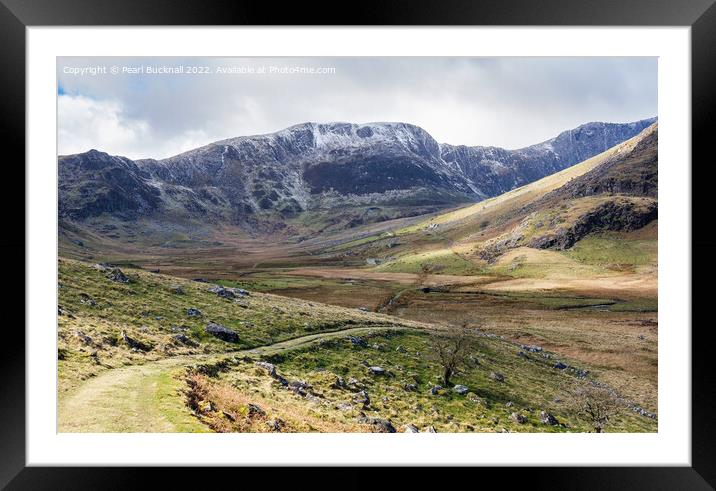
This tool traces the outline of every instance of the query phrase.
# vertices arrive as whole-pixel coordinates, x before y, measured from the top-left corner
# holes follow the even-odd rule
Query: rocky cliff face
[[[550,140],[518,150],[507,150],[495,147],[474,147],[442,145],[442,156],[445,161],[458,166],[464,175],[480,186],[481,191],[490,196],[495,196],[564,169],[600,153],[636,135],[655,122],[656,117],[627,124],[598,123],[589,123],[565,132]]]
[[[108,213],[123,219],[152,215],[199,218],[209,222],[229,221],[235,223],[266,214],[290,216],[304,211],[366,205],[421,206],[441,206],[479,200],[499,194],[577,163],[637,134],[654,120],[625,124],[591,123],[561,134],[552,140],[520,150],[440,145],[423,129],[406,123],[374,123],[361,125],[345,123],[318,124],[306,122],[272,134],[241,137],[221,141],[163,160],[132,160],[95,151],[59,158],[59,208],[61,217],[79,220]]]

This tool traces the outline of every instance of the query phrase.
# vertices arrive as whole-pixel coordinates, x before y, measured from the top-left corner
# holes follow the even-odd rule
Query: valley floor
[[[574,290],[513,290],[497,286],[519,280],[496,276],[426,275],[352,268],[300,268],[244,271],[215,281],[226,287],[248,289],[249,297],[229,300],[218,297],[208,284],[125,267],[130,283],[108,282],[106,269],[63,258],[60,262],[60,380],[58,429],[62,432],[345,431],[385,431],[385,421],[398,432],[410,427],[422,431],[591,431],[569,401],[571,392],[586,384],[605,388],[622,407],[605,431],[656,431],[657,314],[655,298],[596,284]],[[451,383],[466,387],[467,394],[456,394],[451,387],[439,388],[440,368],[432,354],[435,339],[458,328],[470,331],[470,357]],[[240,344],[231,346],[204,333],[206,322],[218,322],[239,332]],[[146,347],[133,348],[121,339],[125,332]],[[390,375],[374,377],[365,365],[380,366]],[[257,360],[274,364],[275,377],[256,365]],[[541,423],[543,411],[555,417],[559,425]],[[200,309],[202,318],[187,317],[189,308]],[[184,334],[197,344],[178,342],[177,334]],[[538,346],[539,351],[527,352],[523,346]],[[363,391],[371,402],[361,402]]]

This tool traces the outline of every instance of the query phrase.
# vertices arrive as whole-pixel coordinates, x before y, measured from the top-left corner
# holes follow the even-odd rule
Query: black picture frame
[[[163,0],[0,0],[0,88],[0,130],[4,151],[3,181],[16,191],[2,193],[6,211],[15,211],[19,200],[24,200],[24,178],[25,132],[25,30],[27,26],[244,25],[412,25],[671,26],[691,26],[692,43],[692,156],[699,165],[692,165],[692,225],[707,221],[712,207],[708,202],[712,184],[706,175],[709,166],[716,92],[716,0],[523,0],[481,1],[457,0],[363,1],[343,11],[337,2],[281,3],[251,1]],[[692,467],[580,468],[484,469],[479,474],[482,484],[496,476],[512,484],[528,478],[530,487],[589,489],[712,489],[716,480],[714,444],[716,437],[714,421],[714,372],[711,366],[710,324],[692,330]],[[21,328],[5,328],[3,335],[5,348],[0,359],[2,382],[0,390],[0,485],[12,489],[128,489],[148,482],[153,469],[92,468],[51,468],[25,467],[25,339]],[[692,226],[692,264],[698,265],[691,275],[706,278],[716,271],[711,258],[716,251],[716,241],[708,230]],[[17,213],[7,212],[6,233],[0,235],[0,246],[5,258],[25,256],[24,218]],[[188,483],[188,469],[174,469],[162,476],[165,486]],[[711,292],[692,283],[692,308],[707,305]],[[339,478],[344,486],[362,482],[359,469],[344,470]],[[331,479],[313,469],[300,472],[313,487]],[[17,295],[19,279],[25,277],[18,260],[7,264]],[[400,473],[404,486],[422,473]],[[211,479],[224,479],[230,469],[212,471]],[[686,331],[691,326],[663,326]]]

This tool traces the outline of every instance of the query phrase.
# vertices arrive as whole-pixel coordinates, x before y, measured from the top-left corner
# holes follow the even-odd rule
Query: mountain
[[[303,123],[272,134],[239,137],[217,142],[163,160],[145,159],[133,161],[94,150],[81,154],[59,157],[59,213],[62,220],[86,222],[105,216],[122,221],[146,218],[179,223],[193,220],[203,223],[252,224],[263,219],[284,220],[307,211],[361,208],[359,219],[352,219],[348,224],[389,218],[384,214],[375,213],[373,218],[365,216],[365,208],[393,207],[391,218],[425,212],[422,207],[442,207],[483,200],[571,166],[635,135],[653,122],[654,118],[627,124],[591,123],[563,133],[548,141],[518,150],[508,150],[492,147],[470,147],[439,144],[423,129],[406,123],[330,124]]]
[[[553,253],[568,251],[585,238],[597,235],[608,235],[591,254],[617,262],[631,261],[637,252],[623,235],[655,223],[658,215],[658,126],[655,122],[634,137],[580,163],[508,192],[472,205],[428,216],[406,227],[395,227],[384,233],[353,237],[353,241],[334,249],[340,254],[349,251],[352,258],[368,258],[382,270],[397,272],[416,272],[425,263],[449,273],[472,274],[482,271],[495,271],[501,274],[512,274],[512,270],[500,269],[516,257],[535,262],[520,274],[540,274],[557,264],[562,268],[558,274],[566,276],[583,273],[582,266]],[[638,259],[644,265],[655,263],[656,226],[639,235],[638,247],[648,248]]]

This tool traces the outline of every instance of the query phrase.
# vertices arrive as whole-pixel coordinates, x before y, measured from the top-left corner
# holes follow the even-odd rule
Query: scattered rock
[[[140,341],[132,338],[127,335],[125,331],[121,331],[121,337],[124,342],[132,349],[146,352],[151,350],[153,347]]]
[[[415,425],[411,424],[406,424],[403,428],[404,432],[407,433],[419,433],[419,430]]]
[[[466,394],[466,398],[471,401],[477,403],[483,402],[482,401],[478,395],[473,392],[469,392]]]
[[[262,361],[258,361],[254,364],[266,370],[271,377],[275,377],[277,375],[276,372],[276,368],[274,364],[268,362]]]
[[[187,346],[194,347],[198,346],[198,343],[197,343],[184,334],[177,334],[172,337],[174,340],[182,344]]]
[[[87,305],[93,307],[97,305],[96,301],[89,295],[85,293],[80,293],[80,302],[85,305]]]
[[[227,299],[235,299],[236,295],[232,289],[228,288],[218,285],[208,288],[208,292],[214,293],[218,296]]]
[[[273,431],[277,432],[281,432],[282,430],[286,425],[285,421],[279,418],[276,418],[271,420],[267,422],[268,427]]]
[[[540,421],[542,424],[555,425],[559,424],[558,420],[555,417],[549,413],[541,410],[540,415]]]
[[[248,413],[249,417],[261,416],[265,416],[266,414],[264,410],[259,406],[255,404],[250,403],[247,405]]]
[[[507,407],[511,407],[515,404],[511,401],[509,401],[504,405]]]
[[[527,422],[527,418],[524,415],[514,412],[512,413],[511,414],[510,419],[520,424],[524,424]]]
[[[460,395],[464,395],[468,393],[469,392],[469,388],[463,385],[458,384],[454,386],[452,390],[456,393]]]
[[[556,369],[562,370],[566,369],[568,366],[562,362],[558,362],[552,366]]]
[[[365,385],[356,379],[354,378],[349,378],[347,382],[347,385],[350,390],[355,390],[353,391],[361,390],[365,388]]]
[[[355,346],[363,347],[367,347],[368,345],[367,341],[366,341],[362,338],[355,336],[349,336],[345,339],[347,339]]]
[[[364,416],[366,415],[362,415],[358,418],[358,422],[364,424],[369,424],[373,426],[373,431],[380,433],[396,433],[396,429],[389,420],[378,418],[373,418]]]
[[[341,402],[336,405],[336,407],[337,409],[343,411],[349,411],[353,409],[353,405],[347,402]]]
[[[306,397],[309,393],[311,386],[307,382],[299,380],[295,380],[288,383],[288,389],[293,392],[302,397]]]
[[[520,357],[524,358],[528,358],[527,354],[525,352],[521,351],[519,351],[517,355]]]
[[[368,367],[369,372],[373,375],[381,376],[386,374],[386,372],[384,368],[377,366],[370,366],[372,367]]]
[[[535,345],[521,345],[522,350],[535,353],[542,352],[542,347]]]
[[[178,295],[183,295],[186,293],[185,292],[182,287],[177,285],[173,285],[170,289],[171,292]]]
[[[93,343],[93,339],[82,331],[75,331],[75,336],[83,343],[87,345],[92,345]]]
[[[417,384],[413,383],[405,383],[403,387],[405,391],[412,392],[414,392],[418,390],[418,388]]]
[[[442,393],[443,389],[443,387],[439,385],[432,386],[429,390],[430,395],[439,395]]]
[[[395,350],[396,352],[405,353],[407,352],[407,349],[400,345],[398,345]]]
[[[357,403],[362,404],[364,408],[370,406],[370,398],[368,392],[364,390],[360,390],[355,396],[353,400]]]
[[[205,329],[206,332],[226,342],[235,343],[239,343],[239,335],[234,331],[224,326],[214,323],[209,322]]]
[[[504,375],[498,372],[491,372],[490,374],[490,378],[495,381],[498,382],[504,382]]]
[[[338,376],[335,380],[331,386],[332,388],[339,389],[348,389],[348,385],[342,377]]]
[[[117,268],[112,268],[106,277],[110,280],[116,282],[125,283],[129,283],[130,279],[123,273],[121,269]]]
[[[200,317],[202,316],[202,312],[198,309],[194,308],[188,308],[187,311],[187,315],[191,317]]]
[[[429,426],[422,432],[429,433],[437,433],[435,428],[433,427],[435,426]]]
[[[366,307],[364,306],[362,306],[358,308],[359,311],[368,312],[369,312],[369,309]]]

